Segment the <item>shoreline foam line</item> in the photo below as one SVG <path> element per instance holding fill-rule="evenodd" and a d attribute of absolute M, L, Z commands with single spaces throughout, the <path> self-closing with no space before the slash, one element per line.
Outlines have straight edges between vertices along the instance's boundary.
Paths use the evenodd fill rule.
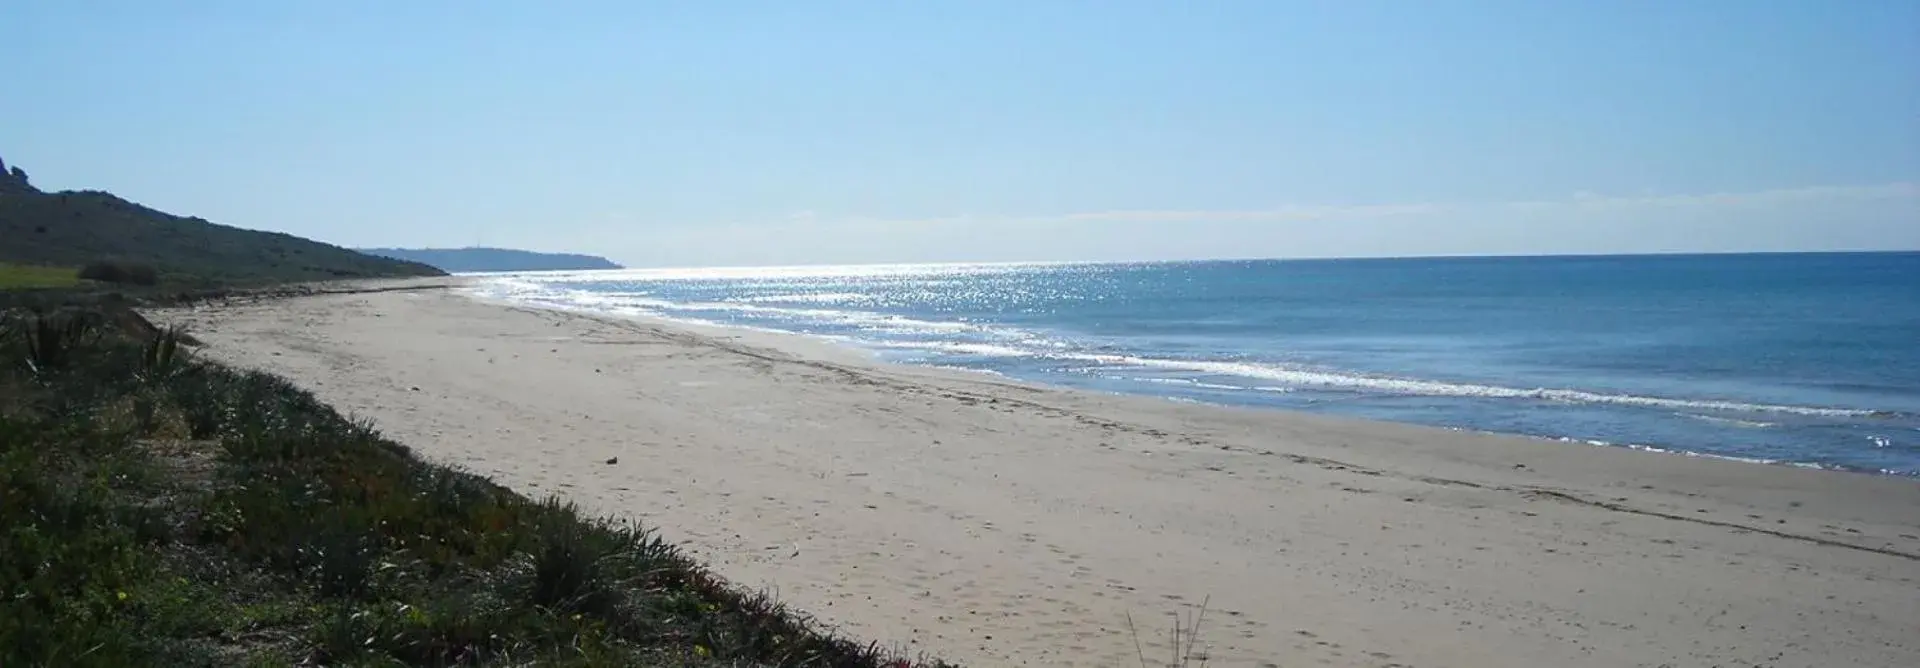
<path fill-rule="evenodd" d="M 896 326 L 906 331 L 925 330 L 984 333 L 1008 344 L 960 341 L 851 340 L 863 346 L 1011 358 L 1039 358 L 1195 372 L 1319 388 L 1365 390 L 1408 396 L 1507 399 L 1717 411 L 1733 413 L 1769 413 L 1819 417 L 1891 418 L 1902 415 L 1898 411 L 1759 403 L 1718 399 L 1665 397 L 1610 393 L 1568 388 L 1524 388 L 1390 376 L 1302 367 L 1208 360 L 1184 360 L 1128 355 L 1102 354 L 1062 350 L 1059 342 L 1013 328 L 954 321 L 932 321 L 880 313 L 818 309 L 788 309 L 724 302 L 675 302 L 633 294 L 619 295 L 572 289 L 553 290 L 544 285 L 502 277 L 501 283 L 540 293 L 543 298 L 571 300 L 592 309 L 592 305 L 639 308 L 652 317 L 679 319 L 658 310 L 766 313 L 851 326 Z M 686 319 L 697 324 L 730 326 L 726 323 L 702 319 Z M 1043 341 L 1054 344 L 1023 349 L 1016 344 Z M 527 297 L 508 293 L 503 297 L 532 301 Z M 807 333 L 777 328 L 768 328 L 802 335 Z"/>
<path fill-rule="evenodd" d="M 816 339 L 853 352 L 872 353 L 882 349 L 920 349 L 952 353 L 1071 360 L 1104 364 L 1096 369 L 1122 370 L 1124 363 L 1137 367 L 1181 368 L 1167 365 L 1227 364 L 1245 366 L 1240 363 L 1188 362 L 1126 356 L 1073 354 L 1054 351 L 1029 351 L 1003 346 L 942 341 L 916 342 L 862 340 L 844 335 L 819 334 L 768 327 L 668 315 L 643 308 L 623 307 L 613 311 L 596 304 L 550 300 L 551 292 L 536 297 L 489 294 L 481 286 L 471 285 L 461 292 L 469 296 L 523 306 L 622 318 L 637 317 L 679 324 Z M 1497 387 L 1432 383 L 1438 385 L 1476 389 L 1484 388 L 1508 394 L 1417 394 L 1413 396 L 1552 400 L 1561 392 L 1621 400 L 1585 402 L 1635 406 L 1758 413 L 1783 413 L 1827 417 L 1883 417 L 1900 415 L 1895 412 L 1669 399 L 1628 395 L 1607 395 L 1566 390 L 1524 390 Z M 1920 472 L 1855 466 L 1834 462 L 1746 456 L 1701 451 L 1673 445 L 1647 445 L 1596 440 L 1558 434 L 1492 431 L 1457 425 L 1406 423 L 1459 431 L 1601 446 L 1660 454 L 1734 462 L 1908 478 L 1920 477 Z M 1234 386 L 1187 379 L 1132 379 L 1138 382 L 1257 393 L 1290 393 L 1302 387 L 1338 387 L 1326 384 L 1298 383 L 1291 387 L 1265 386 Z M 1022 379 L 994 370 L 925 362 L 899 362 L 913 367 L 982 373 L 1040 384 L 1052 388 L 1064 387 L 1043 379 Z M 1210 402 L 1193 398 L 1147 393 L 1124 393 L 1183 403 L 1193 403 L 1273 410 L 1271 406 Z M 1266 381 L 1283 380 L 1269 375 L 1234 374 L 1190 367 L 1186 370 Z M 605 293 L 568 290 L 596 298 Z M 1348 377 L 1336 374 L 1319 374 L 1335 378 Z M 1380 380 L 1362 375 L 1351 378 Z M 1292 372 L 1312 375 L 1319 372 Z M 1301 409 L 1279 409 L 1306 412 Z"/>

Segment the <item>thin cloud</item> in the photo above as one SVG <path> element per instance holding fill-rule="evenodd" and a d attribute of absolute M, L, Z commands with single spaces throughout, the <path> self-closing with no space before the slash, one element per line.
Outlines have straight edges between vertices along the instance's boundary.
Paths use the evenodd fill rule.
<path fill-rule="evenodd" d="M 1920 185 L 1909 181 L 1870 185 L 1816 186 L 1755 191 L 1656 195 L 1601 195 L 1582 191 L 1563 199 L 1478 202 L 1336 205 L 1297 205 L 1245 210 L 1200 209 L 1100 210 L 1053 214 L 1013 215 L 963 214 L 917 218 L 829 217 L 810 211 L 796 211 L 780 221 L 742 222 L 733 225 L 751 228 L 795 225 L 878 228 L 1022 224 L 1030 225 L 1096 223 L 1169 223 L 1298 222 L 1414 218 L 1443 214 L 1519 211 L 1542 213 L 1632 209 L 1743 208 L 1812 204 L 1898 200 L 1914 200 L 1920 205 Z"/>
<path fill-rule="evenodd" d="M 1722 207 L 1727 208 L 1829 202 L 1866 201 L 1897 199 L 1920 199 L 1920 184 L 1904 182 L 1869 185 L 1818 186 L 1756 191 L 1688 194 L 1621 196 L 1604 196 L 1582 193 L 1566 200 L 1523 201 L 1507 203 L 1505 207 L 1532 209 L 1578 208 L 1643 208 Z"/>
<path fill-rule="evenodd" d="M 1898 182 L 1872 185 L 1819 186 L 1756 191 L 1689 194 L 1611 196 L 1583 192 L 1562 200 L 1541 200 L 1488 203 L 1331 205 L 1302 205 L 1260 210 L 1127 210 L 1084 212 L 1016 219 L 1037 222 L 1199 222 L 1267 222 L 1365 219 L 1424 215 L 1503 208 L 1561 210 L 1637 208 L 1745 207 L 1830 202 L 1920 199 L 1920 183 Z"/>
<path fill-rule="evenodd" d="M 1299 221 L 1369 218 L 1437 213 L 1444 207 L 1432 204 L 1387 204 L 1383 205 L 1345 205 L 1295 206 L 1258 210 L 1120 210 L 1072 213 L 1062 215 L 1027 219 L 1068 222 L 1099 221 L 1136 222 L 1243 221 Z"/>

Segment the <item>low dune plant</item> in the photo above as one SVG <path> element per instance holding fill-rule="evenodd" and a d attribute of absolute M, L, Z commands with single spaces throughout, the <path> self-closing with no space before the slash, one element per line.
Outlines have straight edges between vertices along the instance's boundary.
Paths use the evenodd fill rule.
<path fill-rule="evenodd" d="M 1140 668 L 1206 668 L 1210 659 L 1209 653 L 1199 644 L 1205 619 L 1210 603 L 1210 597 L 1206 597 L 1198 608 L 1184 613 L 1177 611 L 1170 614 L 1171 622 L 1168 637 L 1168 654 L 1164 663 L 1151 662 L 1142 644 L 1140 634 L 1130 612 L 1126 619 L 1135 646 Z"/>
<path fill-rule="evenodd" d="M 281 378 L 224 367 L 189 354 L 179 329 L 115 326 L 115 318 L 73 314 L 8 317 L 0 335 L 0 536 L 0 666 L 410 665 L 415 666 L 754 666 L 893 667 L 941 665 L 830 634 L 769 598 L 728 584 L 647 527 L 589 517 L 567 502 L 524 498 L 481 477 L 423 461 L 364 421 L 345 417 Z"/>

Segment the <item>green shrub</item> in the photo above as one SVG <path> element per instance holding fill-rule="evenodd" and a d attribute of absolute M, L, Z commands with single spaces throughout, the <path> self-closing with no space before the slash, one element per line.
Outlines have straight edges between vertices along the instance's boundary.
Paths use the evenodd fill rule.
<path fill-rule="evenodd" d="M 240 372 L 181 354 L 178 331 L 128 328 L 97 314 L 65 313 L 0 318 L 0 360 L 0 422 L 0 666 L 253 665 L 628 665 L 897 667 L 913 665 L 883 650 L 827 634 L 765 596 L 732 588 L 646 527 L 589 518 L 561 500 L 531 501 L 478 476 L 423 462 L 364 422 L 347 418 L 277 376 Z"/>
<path fill-rule="evenodd" d="M 77 272 L 78 278 L 109 283 L 149 286 L 158 285 L 160 277 L 158 270 L 149 265 L 112 261 L 99 261 L 83 265 Z"/>

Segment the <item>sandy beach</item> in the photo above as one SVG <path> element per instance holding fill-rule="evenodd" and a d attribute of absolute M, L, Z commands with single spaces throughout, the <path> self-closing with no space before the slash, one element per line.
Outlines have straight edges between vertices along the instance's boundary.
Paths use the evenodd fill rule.
<path fill-rule="evenodd" d="M 488 476 L 531 496 L 557 494 L 599 514 L 639 519 L 693 550 L 735 583 L 768 590 L 843 632 L 980 666 L 1138 666 L 1134 633 L 1150 660 L 1165 661 L 1171 614 L 1207 606 L 1200 643 L 1214 666 L 1810 666 L 1920 666 L 1920 481 L 1753 464 L 1265 410 L 1237 409 L 1037 387 L 987 375 L 888 365 L 806 338 L 605 318 L 482 302 L 446 289 L 327 295 L 154 313 L 208 342 L 201 355 L 286 376 L 428 457 Z"/>

